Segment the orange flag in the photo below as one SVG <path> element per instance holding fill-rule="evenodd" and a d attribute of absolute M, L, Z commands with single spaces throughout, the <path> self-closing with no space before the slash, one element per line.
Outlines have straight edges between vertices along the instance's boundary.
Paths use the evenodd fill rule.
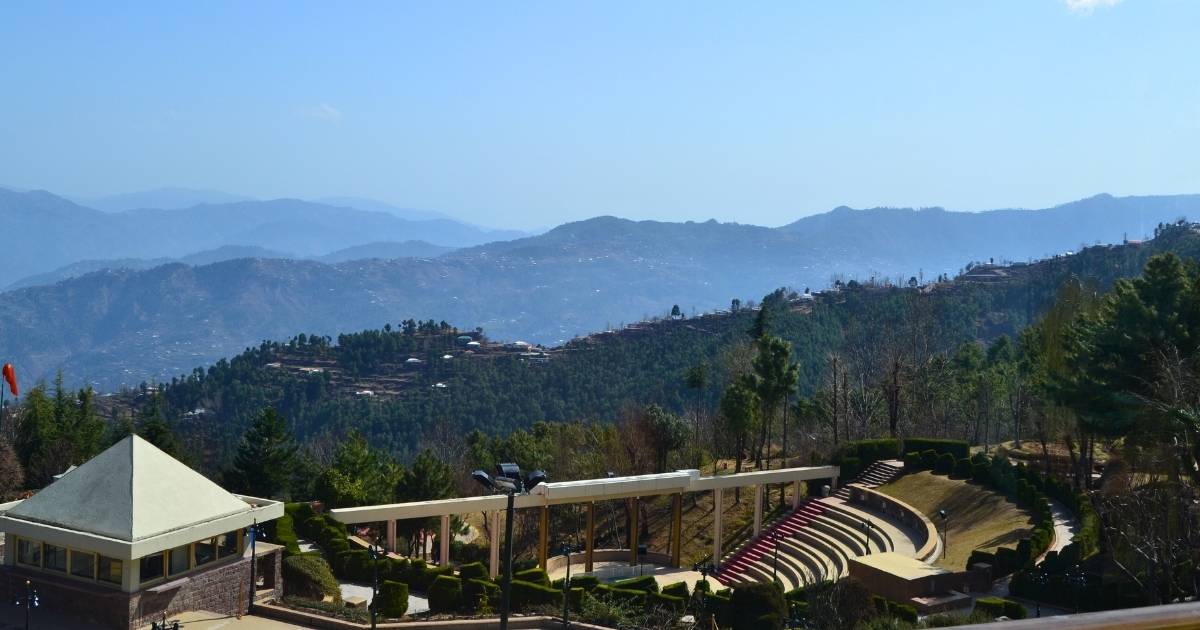
<path fill-rule="evenodd" d="M 15 374 L 15 371 L 11 363 L 5 363 L 2 369 L 3 380 L 7 383 L 13 396 L 19 396 L 18 387 Z"/>

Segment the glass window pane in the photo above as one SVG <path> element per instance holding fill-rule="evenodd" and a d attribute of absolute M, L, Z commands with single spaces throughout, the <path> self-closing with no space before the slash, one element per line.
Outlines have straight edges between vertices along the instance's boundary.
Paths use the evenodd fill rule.
<path fill-rule="evenodd" d="M 194 544 L 195 554 L 195 566 L 201 566 L 215 560 L 217 551 L 213 539 L 201 541 Z"/>
<path fill-rule="evenodd" d="M 160 552 L 140 559 L 140 578 L 141 582 L 146 582 L 163 577 L 164 571 L 164 554 Z"/>
<path fill-rule="evenodd" d="M 169 575 L 175 575 L 186 571 L 190 568 L 189 546 L 185 545 L 170 550 L 169 555 Z"/>
<path fill-rule="evenodd" d="M 44 544 L 44 562 L 43 567 L 48 570 L 66 572 L 67 568 L 67 550 L 66 548 L 48 544 Z"/>
<path fill-rule="evenodd" d="M 17 561 L 22 564 L 34 566 L 40 566 L 41 562 L 41 543 L 20 537 L 17 547 Z"/>
<path fill-rule="evenodd" d="M 228 556 L 237 554 L 237 532 L 230 532 L 230 533 L 219 535 L 217 544 L 219 549 L 219 555 L 223 558 Z"/>
<path fill-rule="evenodd" d="M 122 584 L 122 570 L 123 566 L 121 560 L 100 556 L 99 561 L 98 580 L 114 584 Z M 161 573 L 161 556 L 159 556 L 159 567 Z"/>
<path fill-rule="evenodd" d="M 75 576 L 82 577 L 90 579 L 94 578 L 95 564 L 95 556 L 90 553 L 78 551 L 72 551 L 70 554 L 70 573 Z"/>

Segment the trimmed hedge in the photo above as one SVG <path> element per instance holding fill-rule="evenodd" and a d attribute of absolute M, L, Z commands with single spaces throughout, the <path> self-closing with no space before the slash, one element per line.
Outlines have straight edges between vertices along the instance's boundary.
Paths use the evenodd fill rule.
<path fill-rule="evenodd" d="M 518 571 L 513 574 L 513 580 L 520 580 L 535 583 L 540 585 L 549 587 L 551 584 L 547 573 L 544 569 L 538 568 L 529 569 Z"/>
<path fill-rule="evenodd" d="M 408 609 L 409 588 L 407 584 L 391 580 L 384 580 L 377 596 L 379 613 L 388 618 L 399 618 L 404 616 Z"/>
<path fill-rule="evenodd" d="M 486 596 L 489 607 L 495 608 L 499 603 L 501 595 L 501 587 L 490 580 L 479 578 L 471 578 L 462 581 L 462 594 L 464 606 L 473 610 L 478 609 L 480 600 Z"/>
<path fill-rule="evenodd" d="M 284 546 L 284 550 L 283 554 L 284 558 L 300 554 L 297 533 L 295 529 L 295 509 L 289 509 L 290 506 L 299 504 L 286 504 L 284 515 L 272 522 L 274 529 L 273 541 Z"/>
<path fill-rule="evenodd" d="M 1014 601 L 995 597 L 984 597 L 976 600 L 974 610 L 977 612 L 982 612 L 993 617 L 1005 616 L 1011 619 L 1022 619 L 1026 617 L 1026 610 L 1022 605 Z"/>
<path fill-rule="evenodd" d="M 840 467 L 841 477 L 848 480 L 853 478 L 872 464 L 878 461 L 895 458 L 899 455 L 900 445 L 899 441 L 895 439 L 872 439 L 847 442 L 841 445 L 831 457 L 831 463 Z"/>
<path fill-rule="evenodd" d="M 331 596 L 335 602 L 340 602 L 341 597 L 339 584 L 325 559 L 317 555 L 300 554 L 283 559 L 281 568 L 285 595 L 294 595 L 298 597 L 320 601 L 326 596 Z"/>
<path fill-rule="evenodd" d="M 663 594 L 687 599 L 691 596 L 686 582 L 680 581 L 662 587 L 661 592 Z"/>
<path fill-rule="evenodd" d="M 903 460 L 905 465 L 904 469 L 906 473 L 912 473 L 917 472 L 923 469 L 921 458 L 921 453 L 913 451 L 905 454 Z"/>
<path fill-rule="evenodd" d="M 601 584 L 592 591 L 593 595 L 608 599 L 615 602 L 626 603 L 640 607 L 645 606 L 647 599 L 647 592 L 642 590 L 619 588 L 605 584 Z"/>
<path fill-rule="evenodd" d="M 436 613 L 451 612 L 458 610 L 463 607 L 463 583 L 461 579 L 447 575 L 438 575 L 427 591 L 430 610 Z"/>
<path fill-rule="evenodd" d="M 933 470 L 937 464 L 938 458 L 938 453 L 932 449 L 928 449 L 921 452 L 920 456 L 921 470 Z"/>
<path fill-rule="evenodd" d="M 630 589 L 655 593 L 659 592 L 659 587 L 655 578 L 650 575 L 619 580 L 612 583 L 613 587 L 619 589 Z"/>
<path fill-rule="evenodd" d="M 534 606 L 549 605 L 562 606 L 562 591 L 555 589 L 550 586 L 523 580 L 514 579 L 511 583 L 511 591 L 510 595 L 512 607 L 518 610 L 524 610 Z"/>
<path fill-rule="evenodd" d="M 733 591 L 731 599 L 733 611 L 733 630 L 752 630 L 760 628 L 778 629 L 782 628 L 782 620 L 788 617 L 788 611 L 782 590 L 776 583 L 745 583 L 737 586 Z"/>
<path fill-rule="evenodd" d="M 933 470 L 935 474 L 944 475 L 949 475 L 954 472 L 956 464 L 956 459 L 952 453 L 940 453 L 937 457 Z"/>
<path fill-rule="evenodd" d="M 471 562 L 473 563 L 464 564 L 459 567 L 459 577 L 464 580 L 475 579 L 480 579 L 488 577 L 488 568 L 481 562 Z"/>
<path fill-rule="evenodd" d="M 972 470 L 972 464 L 970 460 L 966 459 L 961 459 L 956 462 L 954 469 L 954 477 L 961 479 L 972 479 L 973 475 Z"/>
<path fill-rule="evenodd" d="M 904 443 L 905 452 L 923 452 L 927 450 L 933 450 L 936 454 L 949 453 L 954 456 L 956 460 L 969 457 L 970 446 L 968 442 L 961 440 L 925 438 L 905 438 Z"/>

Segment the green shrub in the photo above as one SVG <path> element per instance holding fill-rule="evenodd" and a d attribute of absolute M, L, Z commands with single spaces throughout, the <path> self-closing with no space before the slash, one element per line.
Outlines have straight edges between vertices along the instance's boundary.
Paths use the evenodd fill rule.
<path fill-rule="evenodd" d="M 662 587 L 661 592 L 663 594 L 687 599 L 691 596 L 686 582 L 680 581 Z"/>
<path fill-rule="evenodd" d="M 983 550 L 974 550 L 971 553 L 967 561 L 966 568 L 969 569 L 977 563 L 985 563 L 991 565 L 994 571 L 996 567 L 996 559 L 994 554 L 982 551 Z"/>
<path fill-rule="evenodd" d="M 571 578 L 571 588 L 582 588 L 587 591 L 590 591 L 600 584 L 599 579 L 593 575 L 583 575 L 579 576 L 575 576 Z"/>
<path fill-rule="evenodd" d="M 513 608 L 519 610 L 525 610 L 535 606 L 552 605 L 558 607 L 562 606 L 562 592 L 547 585 L 521 580 L 514 579 L 511 583 L 511 590 L 510 597 Z"/>
<path fill-rule="evenodd" d="M 936 454 L 949 453 L 953 455 L 956 460 L 970 457 L 970 446 L 966 441 L 949 439 L 915 438 L 906 438 L 904 442 L 905 451 L 914 451 L 923 453 L 927 450 L 933 450 Z"/>
<path fill-rule="evenodd" d="M 973 477 L 972 470 L 972 463 L 967 459 L 961 459 L 956 462 L 954 472 L 954 476 L 960 479 L 970 479 Z"/>
<path fill-rule="evenodd" d="M 645 606 L 647 599 L 647 591 L 632 589 L 618 588 L 606 584 L 602 584 L 593 590 L 592 595 L 605 598 L 615 602 L 630 604 L 640 607 Z"/>
<path fill-rule="evenodd" d="M 971 463 L 971 478 L 972 480 L 982 484 L 989 484 L 990 480 L 990 466 L 986 463 Z"/>
<path fill-rule="evenodd" d="M 427 591 L 430 610 L 437 613 L 453 612 L 463 607 L 463 584 L 460 578 L 444 575 L 438 575 Z"/>
<path fill-rule="evenodd" d="M 726 628 L 732 627 L 734 622 L 734 608 L 730 596 L 703 591 L 703 609 L 715 616 L 719 627 Z"/>
<path fill-rule="evenodd" d="M 933 470 L 937 464 L 938 454 L 934 449 L 928 449 L 921 452 L 921 468 L 924 470 Z"/>
<path fill-rule="evenodd" d="M 659 589 L 656 579 L 651 575 L 647 575 L 615 581 L 612 586 L 618 589 L 627 589 L 638 590 L 646 592 L 653 592 L 657 593 Z"/>
<path fill-rule="evenodd" d="M 548 575 L 544 569 L 536 568 L 527 569 L 513 573 L 513 580 L 520 580 L 534 583 L 549 587 L 550 583 Z"/>
<path fill-rule="evenodd" d="M 983 597 L 976 600 L 975 605 L 975 611 L 982 612 L 993 618 L 1001 616 L 1007 616 L 1013 619 L 1023 619 L 1026 615 L 1026 611 L 1022 605 L 1013 601 L 996 597 Z"/>
<path fill-rule="evenodd" d="M 918 614 L 916 608 L 911 605 L 903 604 L 889 600 L 887 603 L 887 611 L 891 616 L 912 624 L 916 624 L 918 620 Z"/>
<path fill-rule="evenodd" d="M 472 610 L 476 610 L 482 597 L 486 597 L 489 607 L 496 608 L 500 600 L 501 592 L 500 586 L 490 580 L 479 578 L 463 580 L 462 587 L 463 605 Z"/>
<path fill-rule="evenodd" d="M 381 565 L 381 577 L 384 579 L 390 579 L 403 582 L 407 579 L 408 575 L 409 562 L 407 558 L 395 558 L 389 557 L 386 561 L 386 568 Z"/>
<path fill-rule="evenodd" d="M 858 457 L 852 456 L 843 456 L 837 461 L 833 463 L 839 467 L 839 472 L 842 479 L 850 480 L 858 476 L 864 467 L 862 462 Z"/>
<path fill-rule="evenodd" d="M 686 606 L 687 598 L 654 592 L 646 592 L 645 606 L 650 607 L 661 607 L 668 608 L 677 612 L 682 612 Z"/>
<path fill-rule="evenodd" d="M 737 585 L 733 590 L 731 600 L 734 613 L 734 621 L 733 626 L 735 630 L 751 630 L 764 627 L 760 625 L 760 619 L 766 616 L 774 616 L 781 620 L 787 617 L 787 608 L 782 589 L 775 583 L 748 583 Z M 765 627 L 776 628 L 782 627 L 777 625 Z"/>
<path fill-rule="evenodd" d="M 882 615 L 887 613 L 888 605 L 888 600 L 882 596 L 876 595 L 872 595 L 871 598 L 872 604 L 874 609 L 877 614 Z"/>
<path fill-rule="evenodd" d="M 379 613 L 388 618 L 401 618 L 407 612 L 409 595 L 409 588 L 407 584 L 392 580 L 383 580 L 377 597 Z"/>
<path fill-rule="evenodd" d="M 904 469 L 906 473 L 912 473 L 917 472 L 923 469 L 920 453 L 913 451 L 904 454 Z"/>
<path fill-rule="evenodd" d="M 340 600 L 340 587 L 327 562 L 318 555 L 303 554 L 284 558 L 282 564 L 282 576 L 285 595 L 301 597 L 306 599 L 321 600 L 326 596 L 332 597 L 335 602 Z"/>
<path fill-rule="evenodd" d="M 459 577 L 464 581 L 469 579 L 484 578 L 488 577 L 488 571 L 486 566 L 481 562 L 471 562 L 473 563 L 464 564 L 459 567 Z"/>
<path fill-rule="evenodd" d="M 285 511 L 284 515 L 273 522 L 275 530 L 274 535 L 272 538 L 276 543 L 284 546 L 284 550 L 283 554 L 285 558 L 291 556 L 300 554 L 300 550 L 298 542 L 298 537 L 295 530 L 295 522 L 293 517 Z"/>
<path fill-rule="evenodd" d="M 953 455 L 949 453 L 943 453 L 938 456 L 933 469 L 935 474 L 944 475 L 949 475 L 954 472 L 956 461 Z"/>

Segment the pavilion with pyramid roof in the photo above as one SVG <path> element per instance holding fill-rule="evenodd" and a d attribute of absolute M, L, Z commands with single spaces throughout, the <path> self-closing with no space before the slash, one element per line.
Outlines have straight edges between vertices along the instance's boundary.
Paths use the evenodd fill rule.
<path fill-rule="evenodd" d="M 281 502 L 232 494 L 140 437 L 132 434 L 27 499 L 0 505 L 0 530 L 4 536 L 3 570 L 9 584 L 31 580 L 39 590 L 44 605 L 71 610 L 115 628 L 136 628 L 162 616 L 193 609 L 241 615 L 256 589 L 250 588 L 250 557 L 245 534 L 247 527 L 280 517 L 284 510 Z M 259 543 L 259 575 L 267 575 L 270 584 L 278 584 L 279 549 Z"/>

